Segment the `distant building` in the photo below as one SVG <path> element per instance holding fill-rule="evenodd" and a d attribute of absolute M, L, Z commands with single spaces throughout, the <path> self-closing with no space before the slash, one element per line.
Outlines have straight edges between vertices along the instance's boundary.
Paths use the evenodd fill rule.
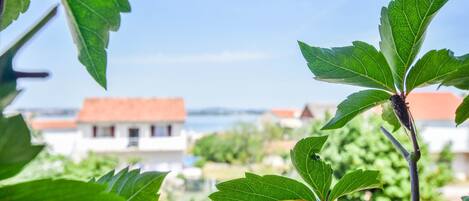
<path fill-rule="evenodd" d="M 108 154 L 115 155 L 124 160 L 134 158 L 139 158 L 144 169 L 163 170 L 177 170 L 182 168 L 182 163 L 188 141 L 182 131 L 186 118 L 186 112 L 183 98 L 90 98 L 85 100 L 75 122 L 56 122 L 49 120 L 37 120 L 32 122 L 33 129 L 40 130 L 46 143 L 50 145 L 52 151 L 78 158 L 91 151 L 100 154 Z"/>
<path fill-rule="evenodd" d="M 261 123 L 272 123 L 280 125 L 281 127 L 290 128 L 298 128 L 302 126 L 302 122 L 299 119 L 301 111 L 296 109 L 275 108 L 268 111 L 263 114 L 260 118 Z"/>
<path fill-rule="evenodd" d="M 301 120 L 305 121 L 309 121 L 313 119 L 321 119 L 325 118 L 326 114 L 328 114 L 333 115 L 336 109 L 337 105 L 333 104 L 319 103 L 310 103 L 305 105 L 305 106 L 301 112 L 300 117 Z"/>

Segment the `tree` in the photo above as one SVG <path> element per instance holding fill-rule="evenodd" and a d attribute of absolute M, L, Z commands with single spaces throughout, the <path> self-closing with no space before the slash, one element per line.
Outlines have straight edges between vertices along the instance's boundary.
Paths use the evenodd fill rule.
<path fill-rule="evenodd" d="M 194 155 L 201 157 L 203 161 L 209 161 L 236 164 L 250 164 L 258 161 L 263 157 L 264 135 L 260 134 L 256 127 L 254 125 L 246 124 L 238 124 L 237 126 L 223 133 L 206 135 L 195 142 L 193 150 Z"/>

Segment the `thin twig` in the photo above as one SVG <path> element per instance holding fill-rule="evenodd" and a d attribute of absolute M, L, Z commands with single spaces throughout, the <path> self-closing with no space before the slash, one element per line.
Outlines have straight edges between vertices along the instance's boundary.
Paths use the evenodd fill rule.
<path fill-rule="evenodd" d="M 46 78 L 50 75 L 49 74 L 48 72 L 24 72 L 16 71 L 14 72 L 17 79 L 18 78 Z"/>
<path fill-rule="evenodd" d="M 383 127 L 381 127 L 381 130 L 384 134 L 391 142 L 394 146 L 403 156 L 406 160 L 409 158 L 409 153 L 395 137 L 388 131 Z"/>

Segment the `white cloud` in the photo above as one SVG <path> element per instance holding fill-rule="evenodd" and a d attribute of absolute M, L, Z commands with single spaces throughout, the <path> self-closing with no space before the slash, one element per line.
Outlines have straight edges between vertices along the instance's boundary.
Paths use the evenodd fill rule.
<path fill-rule="evenodd" d="M 163 54 L 159 53 L 151 54 L 138 55 L 126 57 L 119 57 L 111 58 L 110 62 L 113 64 L 130 64 L 145 65 L 168 64 L 183 64 L 206 63 L 229 63 L 251 61 L 263 60 L 270 59 L 271 55 L 267 53 L 262 52 L 246 51 L 222 51 L 224 52 L 212 53 L 183 54 Z"/>

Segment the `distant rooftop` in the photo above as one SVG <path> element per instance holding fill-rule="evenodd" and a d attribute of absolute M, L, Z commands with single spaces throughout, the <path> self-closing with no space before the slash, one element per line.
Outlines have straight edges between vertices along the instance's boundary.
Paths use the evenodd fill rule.
<path fill-rule="evenodd" d="M 299 116 L 300 112 L 300 110 L 296 109 L 277 108 L 271 109 L 270 113 L 271 112 L 274 116 L 275 116 L 279 118 L 295 118 Z"/>
<path fill-rule="evenodd" d="M 76 128 L 76 122 L 73 120 L 33 120 L 31 123 L 31 125 L 32 129 L 36 130 L 55 129 L 72 129 Z"/>
<path fill-rule="evenodd" d="M 79 122 L 154 122 L 185 121 L 186 117 L 186 111 L 183 98 L 89 98 L 84 101 L 83 106 L 78 115 L 77 120 Z"/>
<path fill-rule="evenodd" d="M 411 93 L 407 98 L 407 102 L 409 102 L 409 106 L 413 116 L 414 120 L 454 120 L 455 116 L 455 112 L 457 108 L 462 101 L 462 98 L 458 96 L 453 93 L 447 92 L 431 92 L 423 93 L 419 92 L 417 93 Z"/>

